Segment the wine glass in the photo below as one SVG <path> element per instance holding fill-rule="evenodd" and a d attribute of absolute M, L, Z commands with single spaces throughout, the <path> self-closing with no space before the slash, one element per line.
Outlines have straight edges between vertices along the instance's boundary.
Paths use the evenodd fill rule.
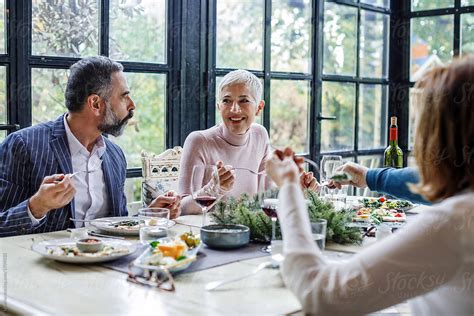
<path fill-rule="evenodd" d="M 337 155 L 326 155 L 322 157 L 320 168 L 320 172 L 321 182 L 325 182 L 329 181 L 334 174 L 335 174 L 337 169 L 343 165 L 343 161 L 341 156 Z M 332 200 L 334 194 L 337 189 L 332 189 L 325 187 L 321 191 L 321 196 L 326 196 Z"/>
<path fill-rule="evenodd" d="M 195 165 L 192 172 L 191 185 L 192 195 L 195 202 L 201 207 L 203 215 L 202 226 L 206 226 L 206 215 L 209 208 L 211 206 L 215 203 L 219 196 L 220 190 L 220 183 L 217 168 L 215 165 Z"/>
<path fill-rule="evenodd" d="M 277 207 L 278 203 L 276 186 L 272 182 L 268 176 L 264 175 L 259 175 L 258 196 L 258 201 L 262 209 L 266 215 L 270 217 L 272 224 L 272 233 L 271 237 L 270 244 L 262 248 L 262 251 L 269 253 L 271 253 L 271 242 L 276 239 L 275 232 L 276 228 L 277 216 Z"/>

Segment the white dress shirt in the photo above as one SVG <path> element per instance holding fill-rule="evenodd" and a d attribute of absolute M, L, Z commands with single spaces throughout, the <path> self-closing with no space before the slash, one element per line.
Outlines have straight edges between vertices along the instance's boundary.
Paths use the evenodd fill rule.
<path fill-rule="evenodd" d="M 74 217 L 77 219 L 91 219 L 104 217 L 108 215 L 107 206 L 107 190 L 101 165 L 102 161 L 101 158 L 106 150 L 106 145 L 101 135 L 90 153 L 76 138 L 70 129 L 66 119 L 67 115 L 64 115 L 64 123 L 72 164 L 72 172 L 85 171 L 93 171 L 91 172 L 81 172 L 74 176 L 73 180 L 75 185 L 76 191 L 73 201 L 75 209 Z M 39 219 L 35 219 L 28 207 L 28 214 L 34 225 L 38 225 L 45 216 Z M 83 223 L 75 222 L 76 227 L 84 227 Z"/>
<path fill-rule="evenodd" d="M 283 278 L 286 284 L 295 294 L 302 304 L 306 313 L 322 315 L 360 315 L 379 310 L 409 299 L 409 304 L 414 315 L 474 315 L 474 191 L 466 191 L 435 205 L 392 235 L 360 252 L 347 262 L 331 263 L 324 260 L 311 235 L 306 203 L 298 184 L 287 184 L 281 188 L 279 196 L 278 215 L 282 229 L 285 259 L 281 268 Z"/>
<path fill-rule="evenodd" d="M 101 158 L 106 150 L 106 145 L 101 135 L 90 153 L 77 139 L 71 131 L 68 125 L 65 114 L 64 123 L 71 157 L 73 173 L 80 171 L 89 171 L 78 173 L 73 179 L 76 189 L 76 193 L 74 198 L 75 214 L 75 219 L 91 219 L 105 217 L 107 214 L 107 191 L 104 179 L 103 172 L 101 165 L 102 161 Z M 83 223 L 75 222 L 76 227 L 82 227 Z"/>

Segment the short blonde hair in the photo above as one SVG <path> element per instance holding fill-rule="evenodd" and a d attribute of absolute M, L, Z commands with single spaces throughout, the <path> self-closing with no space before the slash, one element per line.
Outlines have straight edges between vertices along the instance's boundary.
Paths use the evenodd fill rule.
<path fill-rule="evenodd" d="M 416 85 L 422 92 L 415 137 L 414 152 L 420 174 L 420 184 L 410 186 L 413 191 L 422 195 L 429 201 L 435 201 L 445 199 L 467 188 L 474 189 L 474 56 L 470 55 L 456 60 L 447 66 L 436 68 L 431 71 L 420 81 Z"/>
<path fill-rule="evenodd" d="M 230 72 L 224 76 L 219 85 L 217 91 L 217 102 L 221 102 L 220 101 L 222 97 L 222 93 L 223 89 L 229 86 L 240 84 L 244 84 L 251 90 L 252 96 L 257 103 L 262 100 L 262 89 L 263 91 L 262 85 L 259 79 L 255 75 L 250 72 L 246 70 L 239 69 Z"/>

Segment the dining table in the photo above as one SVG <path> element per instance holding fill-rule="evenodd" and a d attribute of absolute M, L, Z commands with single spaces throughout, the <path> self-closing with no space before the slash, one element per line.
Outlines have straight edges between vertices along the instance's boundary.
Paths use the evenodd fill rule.
<path fill-rule="evenodd" d="M 175 275 L 175 291 L 171 292 L 156 288 L 133 283 L 127 281 L 127 273 L 112 268 L 106 264 L 78 264 L 64 263 L 45 258 L 32 250 L 32 245 L 38 242 L 63 238 L 69 238 L 71 233 L 66 230 L 46 233 L 0 238 L 0 252 L 2 256 L 0 263 L 0 314 L 71 315 L 75 314 L 96 315 L 112 314 L 155 315 L 289 315 L 303 314 L 302 307 L 297 298 L 284 284 L 279 269 L 267 268 L 250 277 L 226 285 L 213 291 L 207 291 L 205 287 L 207 283 L 251 273 L 263 262 L 271 260 L 270 256 L 264 254 L 255 258 L 240 260 L 189 273 L 184 272 Z M 375 243 L 375 238 L 365 238 L 361 245 L 340 245 L 328 242 L 322 255 L 331 254 L 331 258 L 345 258 Z M 200 226 L 202 219 L 200 215 L 180 216 L 169 230 L 176 234 L 187 232 L 199 233 Z M 375 313 L 382 315 L 409 315 L 408 304 L 403 303 Z M 138 237 L 126 237 L 134 242 L 139 243 Z M 207 260 L 200 257 L 196 260 Z"/>

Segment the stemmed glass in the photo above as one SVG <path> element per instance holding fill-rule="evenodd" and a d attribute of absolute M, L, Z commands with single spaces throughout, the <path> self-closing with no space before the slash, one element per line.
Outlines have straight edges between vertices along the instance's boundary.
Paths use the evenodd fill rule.
<path fill-rule="evenodd" d="M 258 201 L 262 209 L 266 215 L 270 217 L 272 224 L 272 233 L 271 237 L 270 244 L 262 248 L 262 251 L 269 253 L 271 253 L 271 242 L 276 239 L 275 233 L 276 229 L 276 223 L 278 219 L 277 214 L 277 209 L 278 199 L 276 198 L 277 194 L 276 190 L 269 177 L 265 175 L 259 175 L 258 196 Z"/>
<path fill-rule="evenodd" d="M 343 165 L 343 161 L 341 156 L 337 155 L 326 155 L 322 157 L 320 171 L 321 183 L 329 181 L 334 174 L 335 174 L 337 169 Z M 326 192 L 331 195 L 330 197 L 332 200 L 335 189 L 330 189 L 325 186 L 321 192 L 324 196 Z"/>
<path fill-rule="evenodd" d="M 218 198 L 220 194 L 220 185 L 217 167 L 213 165 L 194 165 L 192 173 L 191 184 L 192 196 L 196 203 L 197 203 L 201 206 L 203 217 L 202 226 L 206 226 L 206 215 L 210 206 L 214 204 Z"/>

